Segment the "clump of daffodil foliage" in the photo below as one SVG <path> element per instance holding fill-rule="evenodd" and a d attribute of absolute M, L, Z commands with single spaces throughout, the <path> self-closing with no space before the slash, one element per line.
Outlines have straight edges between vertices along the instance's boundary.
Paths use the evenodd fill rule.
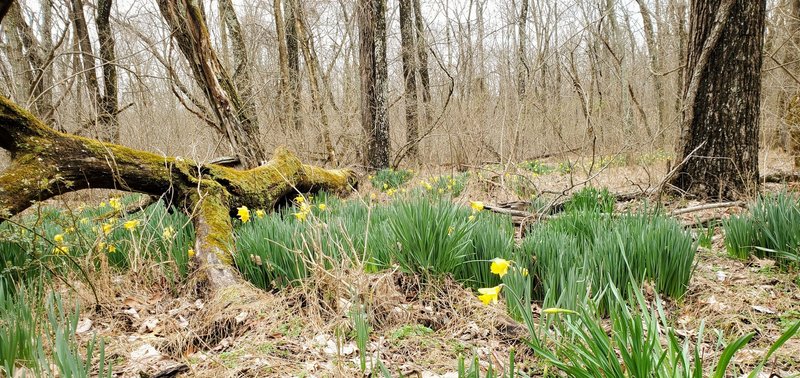
<path fill-rule="evenodd" d="M 411 180 L 414 176 L 414 172 L 410 170 L 398 169 L 400 170 L 388 169 L 382 169 L 368 177 L 373 187 L 382 191 L 386 191 L 390 189 L 397 189 Z"/>
<path fill-rule="evenodd" d="M 169 212 L 160 201 L 140 211 L 127 214 L 126 207 L 139 201 L 139 196 L 113 197 L 93 205 L 82 204 L 74 208 L 64 209 L 44 207 L 13 222 L 6 222 L 0 225 L 0 279 L 6 278 L 19 282 L 42 275 L 52 278 L 53 274 L 75 270 L 85 262 L 99 267 L 105 264 L 111 267 L 121 269 L 138 268 L 143 264 L 151 264 L 158 267 L 171 284 L 177 285 L 188 273 L 189 250 L 194 241 L 194 231 L 188 218 L 179 211 Z"/>

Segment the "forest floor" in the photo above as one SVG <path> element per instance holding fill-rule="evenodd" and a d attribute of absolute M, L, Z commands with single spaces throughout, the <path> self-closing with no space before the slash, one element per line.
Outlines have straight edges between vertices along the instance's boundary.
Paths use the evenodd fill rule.
<path fill-rule="evenodd" d="M 106 340 L 106 357 L 116 362 L 113 370 L 125 377 L 168 377 L 179 371 L 191 377 L 347 377 L 368 376 L 378 359 L 395 374 L 414 377 L 456 377 L 459 356 L 479 359 L 484 366 L 505 367 L 513 348 L 518 369 L 533 377 L 547 374 L 546 368 L 526 345 L 527 328 L 509 318 L 502 302 L 484 306 L 473 292 L 450 280 L 430 284 L 397 270 L 374 274 L 357 271 L 328 271 L 319 269 L 302 286 L 266 293 L 251 305 L 224 309 L 226 313 L 239 313 L 234 319 L 220 319 L 221 308 L 213 308 L 189 287 L 169 288 L 156 281 L 148 270 L 108 276 L 98 272 L 90 273 L 102 306 L 85 305 L 78 326 L 78 336 L 86 340 L 96 334 Z M 746 373 L 790 324 L 800 319 L 800 275 L 779 271 L 772 260 L 734 260 L 726 254 L 721 227 L 696 231 L 711 234 L 711 248 L 700 248 L 696 257 L 696 268 L 687 294 L 678 301 L 665 300 L 667 313 L 682 338 L 694 338 L 700 326 L 706 329 L 704 340 L 698 340 L 710 354 L 718 341 L 755 331 L 754 340 L 734 357 L 734 372 Z M 609 164 L 587 183 L 617 193 L 641 191 L 657 186 L 667 169 L 662 158 L 645 165 Z M 482 200 L 488 204 L 520 199 L 519 181 L 509 179 L 519 173 L 496 166 L 471 170 L 476 176 L 456 201 Z M 368 293 L 374 310 L 369 316 L 371 329 L 366 360 L 367 374 L 361 372 L 359 354 L 348 314 L 350 292 Z M 784 345 L 767 364 L 765 377 L 800 375 L 800 338 L 795 337 Z M 560 196 L 568 188 L 581 186 L 588 176 L 552 172 L 525 178 L 536 192 Z M 688 226 L 697 220 L 719 219 L 743 209 L 731 206 L 678 216 Z M 91 289 L 78 279 L 62 290 L 66 297 L 79 297 L 84 304 L 95 302 Z M 763 157 L 763 174 L 790 170 L 788 157 L 773 153 Z M 667 210 L 690 207 L 698 203 L 677 200 L 666 204 Z M 644 205 L 642 200 L 617 204 L 620 210 Z M 444 169 L 425 169 L 417 177 L 424 177 L 442 173 Z M 769 185 L 764 190 L 781 190 L 781 185 Z M 373 189 L 363 184 L 361 196 Z M 564 161 L 549 161 L 554 167 Z"/>

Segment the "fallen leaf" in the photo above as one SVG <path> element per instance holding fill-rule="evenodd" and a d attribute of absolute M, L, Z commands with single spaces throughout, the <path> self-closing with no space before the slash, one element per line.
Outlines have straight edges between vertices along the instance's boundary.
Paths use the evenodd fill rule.
<path fill-rule="evenodd" d="M 125 314 L 127 314 L 136 319 L 139 319 L 140 317 L 137 310 L 132 307 L 122 311 Z"/>
<path fill-rule="evenodd" d="M 241 323 L 245 320 L 246 320 L 248 316 L 248 312 L 242 312 L 236 316 L 235 319 L 237 323 Z"/>
<path fill-rule="evenodd" d="M 138 364 L 149 364 L 157 361 L 161 359 L 161 354 L 152 345 L 148 344 L 143 344 L 138 348 L 131 352 L 130 357 L 131 361 Z"/>
<path fill-rule="evenodd" d="M 93 324 L 92 320 L 88 318 L 85 318 L 80 320 L 77 324 L 75 333 L 77 334 L 81 334 L 86 332 L 90 330 Z"/>

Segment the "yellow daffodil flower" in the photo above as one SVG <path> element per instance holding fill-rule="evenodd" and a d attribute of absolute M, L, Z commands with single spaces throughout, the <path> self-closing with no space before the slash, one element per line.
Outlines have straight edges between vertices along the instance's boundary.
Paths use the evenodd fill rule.
<path fill-rule="evenodd" d="M 113 225 L 109 223 L 105 223 L 102 227 L 102 232 L 103 230 L 104 235 L 109 235 L 113 229 Z"/>
<path fill-rule="evenodd" d="M 321 211 L 325 211 L 327 209 L 327 205 L 323 203 L 322 203 L 318 205 L 319 210 Z"/>
<path fill-rule="evenodd" d="M 301 195 L 299 195 L 295 197 L 294 200 L 296 202 L 299 204 L 301 204 L 305 202 L 305 198 Z"/>
<path fill-rule="evenodd" d="M 475 215 L 470 215 L 468 218 L 469 221 L 474 221 L 476 219 Z"/>
<path fill-rule="evenodd" d="M 162 234 L 163 238 L 166 239 L 170 239 L 175 235 L 175 231 L 173 227 L 169 226 L 165 228 L 164 227 Z"/>
<path fill-rule="evenodd" d="M 70 227 L 65 230 L 66 235 L 67 234 L 69 234 L 75 232 L 75 228 L 74 227 Z"/>
<path fill-rule="evenodd" d="M 491 273 L 499 275 L 501 278 L 508 273 L 509 266 L 511 265 L 511 261 L 506 260 L 501 258 L 496 258 L 492 260 L 490 269 Z"/>
<path fill-rule="evenodd" d="M 106 202 L 101 202 L 99 205 L 100 208 L 105 208 L 106 206 Z"/>
<path fill-rule="evenodd" d="M 64 238 L 63 234 L 56 234 L 53 238 L 54 241 L 59 244 L 63 244 L 64 240 Z"/>
<path fill-rule="evenodd" d="M 306 220 L 308 213 L 304 212 L 301 211 L 301 212 L 294 213 L 295 218 L 299 221 L 302 222 Z"/>
<path fill-rule="evenodd" d="M 193 258 L 195 256 L 195 252 L 193 248 L 189 248 L 187 252 L 187 254 L 189 258 Z"/>
<path fill-rule="evenodd" d="M 478 297 L 483 303 L 487 305 L 491 303 L 497 302 L 499 294 L 504 284 L 499 285 L 491 288 L 479 288 L 478 291 L 480 294 Z"/>
<path fill-rule="evenodd" d="M 122 205 L 120 200 L 117 198 L 112 198 L 109 200 L 109 204 L 114 210 L 119 211 L 122 209 Z"/>
<path fill-rule="evenodd" d="M 115 253 L 117 250 L 116 246 L 112 244 L 107 246 L 109 247 L 107 249 L 109 254 L 110 253 Z"/>
<path fill-rule="evenodd" d="M 473 212 L 479 212 L 483 210 L 484 210 L 484 203 L 480 201 L 470 201 L 470 207 L 472 208 Z"/>
<path fill-rule="evenodd" d="M 392 188 L 391 188 L 386 191 L 387 195 L 391 197 L 396 193 L 396 189 Z"/>
<path fill-rule="evenodd" d="M 257 209 L 255 213 L 257 218 L 259 219 L 263 219 L 265 216 L 265 211 L 261 209 Z"/>
<path fill-rule="evenodd" d="M 131 231 L 135 229 L 135 228 L 139 226 L 140 222 L 139 220 L 128 220 L 130 221 L 126 221 L 123 225 L 125 229 Z"/>
<path fill-rule="evenodd" d="M 245 223 L 249 222 L 250 218 L 250 213 L 249 209 L 245 206 L 244 206 L 237 208 L 237 214 L 240 220 L 244 223 Z"/>
<path fill-rule="evenodd" d="M 69 247 L 67 246 L 65 246 L 61 245 L 63 246 L 58 246 L 54 248 L 53 253 L 57 255 L 62 254 L 66 255 L 67 254 L 69 253 Z"/>

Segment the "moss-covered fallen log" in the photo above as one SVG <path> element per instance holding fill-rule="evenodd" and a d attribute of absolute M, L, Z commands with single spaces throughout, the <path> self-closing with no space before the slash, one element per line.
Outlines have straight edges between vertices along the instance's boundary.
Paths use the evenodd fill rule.
<path fill-rule="evenodd" d="M 211 286 L 222 287 L 238 282 L 237 274 L 231 266 L 233 243 L 231 215 L 239 207 L 271 209 L 297 193 L 324 190 L 337 193 L 349 193 L 354 183 L 354 175 L 350 170 L 329 170 L 304 164 L 294 155 L 284 148 L 278 148 L 270 161 L 259 167 L 244 171 L 213 164 L 202 164 L 178 157 L 169 157 L 59 132 L 47 126 L 6 98 L 0 95 L 0 147 L 11 154 L 11 163 L 0 175 L 0 223 L 28 208 L 33 204 L 68 192 L 89 188 L 114 189 L 160 196 L 170 199 L 173 205 L 182 209 L 192 218 L 196 232 L 195 248 L 198 265 Z"/>

